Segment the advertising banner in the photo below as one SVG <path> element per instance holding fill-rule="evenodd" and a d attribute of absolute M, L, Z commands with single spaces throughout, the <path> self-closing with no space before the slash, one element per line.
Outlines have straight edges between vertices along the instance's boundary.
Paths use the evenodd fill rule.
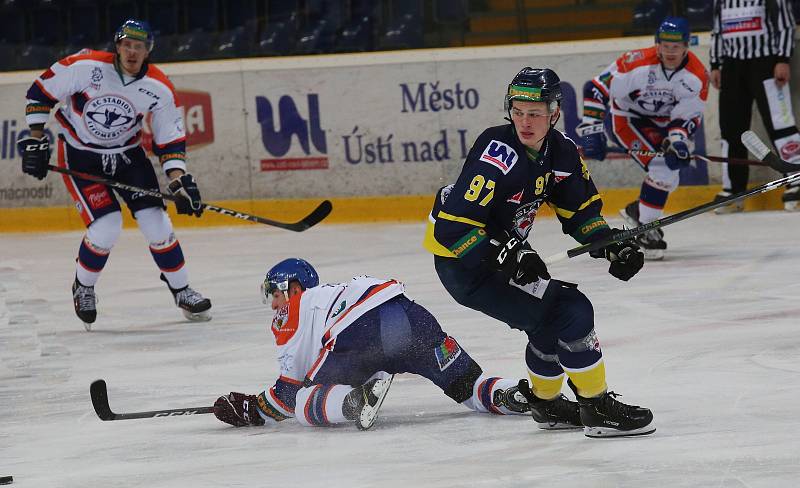
<path fill-rule="evenodd" d="M 365 54 L 253 59 L 162 65 L 175 86 L 187 129 L 188 167 L 195 174 L 205 200 L 320 198 L 395 195 L 430 195 L 456 177 L 467 153 L 480 132 L 490 126 L 504 124 L 503 98 L 509 81 L 524 66 L 553 68 L 563 80 L 564 102 L 558 127 L 572 137 L 581 117 L 583 85 L 625 51 L 652 45 L 651 36 L 600 41 Z M 38 72 L 0 75 L 0 161 L 7 170 L 0 173 L 0 207 L 69 205 L 71 201 L 58 177 L 51 175 L 42 183 L 21 173 L 14 141 L 27 130 L 24 118 L 25 92 Z M 638 187 L 642 180 L 641 169 L 624 155 L 612 154 L 605 162 L 587 162 L 599 188 Z M 718 154 L 717 91 L 711 90 L 702 127 L 697 139 L 698 151 Z M 718 183 L 719 170 L 701 164 L 682 172 L 682 185 Z M 703 61 L 707 61 L 708 35 L 691 48 Z M 149 144 L 149 120 L 145 120 L 145 144 Z M 52 118 L 47 130 L 58 129 Z"/>

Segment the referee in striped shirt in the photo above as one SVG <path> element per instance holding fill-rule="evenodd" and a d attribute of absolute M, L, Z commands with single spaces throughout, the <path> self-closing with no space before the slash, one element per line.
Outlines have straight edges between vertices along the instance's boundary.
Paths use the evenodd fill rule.
<path fill-rule="evenodd" d="M 714 0 L 714 9 L 710 56 L 711 67 L 710 80 L 713 86 L 720 90 L 719 103 L 719 115 L 724 157 L 747 159 L 747 151 L 740 140 L 740 135 L 750 127 L 754 99 L 770 137 L 784 160 L 800 160 L 800 136 L 791 112 L 791 101 L 786 99 L 790 110 L 781 110 L 784 97 L 780 96 L 780 90 L 790 79 L 790 59 L 794 50 L 795 34 L 795 19 L 791 9 L 791 0 Z M 723 189 L 718 198 L 745 190 L 748 182 L 749 166 L 725 164 L 723 170 Z M 787 188 L 783 197 L 785 210 L 800 210 L 800 185 Z M 741 211 L 743 207 L 741 203 L 718 209 L 718 213 Z"/>

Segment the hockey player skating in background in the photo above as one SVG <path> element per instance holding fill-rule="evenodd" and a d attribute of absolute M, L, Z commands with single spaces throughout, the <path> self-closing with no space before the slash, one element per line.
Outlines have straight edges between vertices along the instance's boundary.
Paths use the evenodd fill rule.
<path fill-rule="evenodd" d="M 154 42 L 153 34 L 146 22 L 128 20 L 115 32 L 116 53 L 85 50 L 57 62 L 38 77 L 27 92 L 26 118 L 31 135 L 19 141 L 23 171 L 39 179 L 45 178 L 50 155 L 49 142 L 43 128 L 53 107 L 62 102 L 55 116 L 59 126 L 57 166 L 116 180 L 129 185 L 158 190 L 156 174 L 142 147 L 142 121 L 149 112 L 152 116 L 153 150 L 170 181 L 168 188 L 172 194 L 182 197 L 176 204 L 178 213 L 200 216 L 202 212 L 200 193 L 192 175 L 186 172 L 185 155 L 185 132 L 181 111 L 177 108 L 173 86 L 164 73 L 147 61 Z M 88 329 L 96 319 L 96 299 L 94 287 L 121 232 L 122 220 L 120 205 L 110 187 L 64 175 L 63 179 L 87 228 L 78 251 L 75 280 L 72 287 L 75 311 Z M 175 236 L 162 199 L 116 189 L 132 213 L 149 244 L 152 256 L 171 292 L 177 306 L 192 320 L 208 320 L 211 302 L 188 286 L 188 276 L 181 247 Z"/>
<path fill-rule="evenodd" d="M 554 210 L 565 232 L 581 243 L 593 242 L 613 233 L 601 215 L 602 201 L 574 142 L 553 127 L 560 116 L 561 87 L 559 78 L 551 69 L 523 68 L 508 86 L 505 103 L 511 123 L 486 129 L 472 146 L 456 183 L 442 188 L 434 201 L 424 245 L 434 256 L 435 269 L 443 285 L 458 303 L 482 312 L 526 333 L 529 341 L 525 353 L 533 393 L 527 398 L 533 413 L 561 424 L 583 425 L 585 434 L 593 437 L 647 434 L 654 431 L 650 410 L 619 402 L 607 388 L 602 352 L 594 329 L 593 306 L 574 284 L 552 280 L 544 262 L 526 241 L 540 206 L 546 203 Z M 643 255 L 634 241 L 623 241 L 590 254 L 610 261 L 609 273 L 621 280 L 630 280 L 643 266 Z M 578 402 L 569 401 L 561 393 L 565 372 Z"/>
<path fill-rule="evenodd" d="M 631 226 L 652 222 L 662 217 L 669 194 L 679 186 L 679 170 L 689 165 L 694 145 L 693 137 L 700 125 L 708 93 L 708 75 L 702 63 L 688 48 L 690 33 L 686 19 L 670 17 L 664 20 L 657 29 L 654 47 L 626 52 L 584 88 L 584 110 L 582 123 L 576 129 L 586 157 L 603 161 L 606 154 L 606 139 L 603 122 L 610 107 L 612 133 L 616 142 L 626 150 L 663 151 L 665 156 L 631 154 L 632 158 L 639 163 L 646 173 L 638 201 L 630 203 L 621 213 Z M 667 246 L 661 229 L 655 229 L 636 238 L 647 259 L 662 259 Z"/>
<path fill-rule="evenodd" d="M 213 408 L 217 419 L 235 426 L 262 425 L 295 417 L 303 426 L 318 426 L 354 422 L 362 429 L 368 429 L 373 423 L 395 373 L 414 373 L 429 379 L 453 400 L 477 412 L 500 414 L 528 414 L 529 407 L 522 393 L 528 393 L 527 382 L 488 376 L 455 339 L 443 332 L 438 322 L 426 309 L 407 298 L 402 284 L 397 281 L 361 276 L 344 283 L 320 285 L 318 274 L 309 262 L 292 257 L 278 263 L 269 270 L 262 286 L 263 298 L 275 312 L 271 327 L 278 350 L 279 379 L 257 396 L 234 392 L 218 398 Z M 553 424 L 551 428 L 564 427 Z"/>

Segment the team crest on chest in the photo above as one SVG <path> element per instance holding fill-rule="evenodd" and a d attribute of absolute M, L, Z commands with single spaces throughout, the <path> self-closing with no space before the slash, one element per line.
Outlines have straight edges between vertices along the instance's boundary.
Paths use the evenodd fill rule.
<path fill-rule="evenodd" d="M 486 147 L 478 159 L 492 165 L 501 170 L 503 174 L 508 174 L 519 158 L 515 150 L 508 145 L 502 142 L 493 139 Z"/>
<path fill-rule="evenodd" d="M 544 200 L 541 198 L 530 203 L 520 206 L 517 210 L 514 216 L 514 229 L 517 235 L 522 239 L 526 239 L 530 232 L 539 209 Z"/>
<path fill-rule="evenodd" d="M 85 104 L 83 115 L 83 121 L 89 131 L 100 140 L 113 140 L 131 128 L 136 119 L 135 109 L 131 102 L 118 95 L 105 95 L 90 100 Z"/>

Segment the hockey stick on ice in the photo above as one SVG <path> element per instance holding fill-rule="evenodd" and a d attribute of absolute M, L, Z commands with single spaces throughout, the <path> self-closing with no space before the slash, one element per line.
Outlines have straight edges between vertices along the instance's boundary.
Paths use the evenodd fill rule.
<path fill-rule="evenodd" d="M 93 406 L 95 411 L 100 419 L 104 421 L 132 419 L 177 416 L 181 416 L 213 413 L 213 407 L 199 407 L 149 411 L 126 413 L 116 413 L 111 410 L 109 405 L 106 382 L 101 379 L 93 382 L 90 387 L 90 393 Z"/>
<path fill-rule="evenodd" d="M 599 241 L 581 246 L 549 256 L 544 260 L 547 265 L 575 257 L 607 246 L 612 243 L 630 239 L 651 230 L 669 225 L 749 197 L 768 192 L 795 182 L 800 182 L 800 173 L 796 173 L 754 188 L 674 214 L 632 229 L 625 229 Z M 784 173 L 800 170 L 800 165 L 796 165 L 783 161 L 774 153 L 751 131 L 746 131 L 742 136 L 742 143 L 759 159 L 777 171 Z"/>
<path fill-rule="evenodd" d="M 220 207 L 203 202 L 201 206 L 206 210 L 252 222 L 259 223 L 292 231 L 301 232 L 317 224 L 330 214 L 332 207 L 330 200 L 324 200 L 312 212 L 302 219 L 293 223 L 280 222 L 233 210 Z M 180 198 L 170 194 L 163 194 L 158 191 L 140 188 L 97 176 L 52 165 L 48 165 L 49 170 L 78 178 L 84 180 L 104 184 L 116 188 L 146 195 L 175 202 Z"/>

